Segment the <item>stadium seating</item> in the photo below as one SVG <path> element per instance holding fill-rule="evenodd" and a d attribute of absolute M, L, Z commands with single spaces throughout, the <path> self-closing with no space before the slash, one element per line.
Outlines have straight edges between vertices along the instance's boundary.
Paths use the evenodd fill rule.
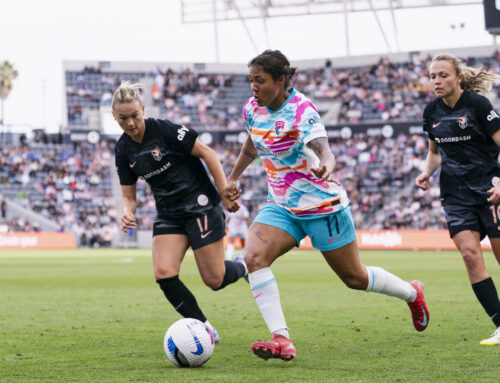
<path fill-rule="evenodd" d="M 106 145 L 95 147 L 85 142 L 76 142 L 72 144 L 37 143 L 33 141 L 24 143 L 18 146 L 6 146 L 1 149 L 0 165 L 0 194 L 24 206 L 56 223 L 60 231 L 70 231 L 75 233 L 83 246 L 105 245 L 109 241 L 109 235 L 117 231 L 116 210 L 112 196 L 110 174 L 111 152 Z M 9 221 L 10 230 L 17 230 L 22 219 L 15 217 Z M 31 231 L 28 224 L 23 231 Z"/>
<path fill-rule="evenodd" d="M 118 216 L 116 200 L 120 200 L 119 189 L 113 189 L 112 175 L 114 171 L 111 146 L 104 142 L 96 146 L 83 142 L 68 144 L 49 142 L 36 134 L 30 141 L 24 137 L 17 145 L 3 147 L 0 152 L 0 194 L 56 222 L 60 230 L 76 232 L 80 246 L 107 246 L 118 230 Z M 425 136 L 404 134 L 391 138 L 356 133 L 350 139 L 332 138 L 330 144 L 337 161 L 336 178 L 341 180 L 350 197 L 356 226 L 361 229 L 437 229 L 446 227 L 438 197 L 439 189 L 436 175 L 431 190 L 425 193 L 414 186 L 414 180 L 426 156 L 427 145 Z M 145 97 L 160 111 L 160 117 L 193 126 L 200 132 L 218 129 L 241 130 L 244 125 L 240 116 L 241 106 L 250 94 L 248 79 L 242 74 L 216 74 L 196 73 L 189 69 L 175 70 L 169 69 L 150 72 L 118 72 L 103 71 L 98 67 L 86 67 L 79 71 L 66 71 L 66 93 L 69 128 L 94 128 L 95 121 L 88 117 L 102 106 L 109 106 L 113 90 L 124 80 L 152 84 Z M 325 102 L 339 105 L 335 119 L 341 123 L 380 121 L 414 121 L 420 125 L 422 109 L 432 97 L 426 71 L 430 58 L 420 59 L 414 57 L 409 62 L 393 63 L 383 57 L 376 65 L 345 68 L 331 66 L 303 70 L 297 74 L 294 85 L 319 103 Z M 241 178 L 242 202 L 246 204 L 253 219 L 266 199 L 267 185 L 263 167 L 256 161 Z M 150 230 L 156 213 L 154 199 L 146 183 L 139 179 L 137 191 L 138 206 L 137 219 L 139 229 Z M 241 145 L 233 142 L 215 142 L 211 145 L 217 153 L 227 175 L 234 165 Z M 19 217 L 0 218 L 0 231 L 36 231 L 42 229 Z M 489 57 L 468 58 L 467 64 L 477 67 L 482 65 L 493 72 L 500 73 L 500 53 Z M 500 97 L 500 87 L 496 84 L 494 100 Z"/>

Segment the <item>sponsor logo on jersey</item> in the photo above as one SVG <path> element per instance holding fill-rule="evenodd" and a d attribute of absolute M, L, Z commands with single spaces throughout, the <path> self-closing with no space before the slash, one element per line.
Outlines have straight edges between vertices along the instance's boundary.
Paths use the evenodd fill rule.
<path fill-rule="evenodd" d="M 458 118 L 458 122 L 459 126 L 461 129 L 465 129 L 467 126 L 467 116 L 462 116 Z"/>
<path fill-rule="evenodd" d="M 487 116 L 487 121 L 491 121 L 496 118 L 500 118 L 500 117 L 495 110 L 491 110 L 489 114 Z"/>
<path fill-rule="evenodd" d="M 278 157 L 285 157 L 290 155 L 291 153 L 292 155 L 292 150 L 273 151 L 270 149 L 266 147 L 262 147 L 262 149 L 261 149 L 264 154 L 267 154 L 272 155 Z"/>
<path fill-rule="evenodd" d="M 170 162 L 165 163 L 162 167 L 151 172 L 141 177 L 138 177 L 144 180 L 146 180 L 156 175 L 160 174 L 172 166 Z"/>
<path fill-rule="evenodd" d="M 469 135 L 467 136 L 449 137 L 445 137 L 441 138 L 435 137 L 435 141 L 438 143 L 452 143 L 471 140 L 471 136 Z"/>
<path fill-rule="evenodd" d="M 177 130 L 178 135 L 177 138 L 180 142 L 181 141 L 184 139 L 186 132 L 190 131 L 185 127 L 183 126 Z"/>
<path fill-rule="evenodd" d="M 276 135 L 278 135 L 280 134 L 280 130 L 282 130 L 285 125 L 285 122 L 283 121 L 276 121 L 275 123 L 275 127 L 274 127 Z"/>
<path fill-rule="evenodd" d="M 318 116 L 314 115 L 308 119 L 308 123 L 309 125 L 313 125 L 317 123 L 320 123 L 320 120 Z"/>
<path fill-rule="evenodd" d="M 208 197 L 204 194 L 200 194 L 197 199 L 198 204 L 201 206 L 205 206 L 207 205 L 209 201 Z"/>
<path fill-rule="evenodd" d="M 160 150 L 158 146 L 156 146 L 151 152 L 153 157 L 156 161 L 160 161 L 162 159 L 162 155 Z"/>
<path fill-rule="evenodd" d="M 132 168 L 135 166 L 136 162 L 135 160 L 134 162 L 129 164 L 129 167 Z"/>
<path fill-rule="evenodd" d="M 442 123 L 440 122 L 436 123 L 434 123 L 432 124 L 432 128 L 436 128 L 437 127 Z"/>

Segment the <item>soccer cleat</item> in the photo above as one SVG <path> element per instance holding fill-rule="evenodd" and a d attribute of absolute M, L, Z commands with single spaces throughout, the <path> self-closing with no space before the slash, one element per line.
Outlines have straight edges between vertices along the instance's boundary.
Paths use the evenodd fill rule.
<path fill-rule="evenodd" d="M 244 260 L 244 253 L 242 252 L 243 253 L 239 253 L 235 256 L 234 261 L 243 265 L 245 269 L 245 273 L 243 277 L 247 283 L 249 282 L 248 275 L 248 270 L 246 264 Z"/>
<path fill-rule="evenodd" d="M 215 344 L 219 343 L 220 339 L 219 335 L 215 327 L 207 326 L 206 324 L 206 328 L 209 334 L 213 339 Z"/>
<path fill-rule="evenodd" d="M 415 280 L 409 283 L 416 289 L 417 293 L 416 299 L 412 302 L 408 302 L 408 305 L 411 311 L 414 326 L 417 331 L 423 331 L 427 328 L 429 321 L 429 313 L 424 296 L 424 286 L 419 280 Z"/>
<path fill-rule="evenodd" d="M 281 359 L 285 361 L 290 361 L 296 357 L 296 350 L 294 345 L 291 340 L 281 335 L 274 335 L 272 340 L 268 341 L 258 341 L 252 344 L 252 352 L 257 356 L 265 360 L 273 358 L 277 358 Z"/>
<path fill-rule="evenodd" d="M 480 343 L 480 345 L 500 345 L 500 327 L 498 327 L 495 332 L 494 332 L 490 338 L 483 340 Z"/>

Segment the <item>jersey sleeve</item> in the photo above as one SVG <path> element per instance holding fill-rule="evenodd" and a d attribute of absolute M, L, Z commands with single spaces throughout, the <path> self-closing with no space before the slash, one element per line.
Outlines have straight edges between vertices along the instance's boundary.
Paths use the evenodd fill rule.
<path fill-rule="evenodd" d="M 176 146 L 180 147 L 185 154 L 190 154 L 193 148 L 197 138 L 198 134 L 194 129 L 173 123 L 167 120 L 159 120 L 159 125 L 162 135 L 167 139 L 167 143 Z"/>
<path fill-rule="evenodd" d="M 250 134 L 249 116 L 248 117 L 249 110 L 248 112 L 248 107 L 250 104 L 250 100 L 251 99 L 247 100 L 243 106 L 242 111 L 242 117 L 244 121 L 245 125 L 246 132 Z"/>
<path fill-rule="evenodd" d="M 435 139 L 431 131 L 430 111 L 430 104 L 428 104 L 425 108 L 423 114 L 423 129 L 424 131 L 427 135 L 430 140 L 435 141 Z"/>
<path fill-rule="evenodd" d="M 476 117 L 478 120 L 482 129 L 483 129 L 487 135 L 491 136 L 500 129 L 500 117 L 497 111 L 493 107 L 490 101 L 484 96 L 480 96 L 477 100 L 476 107 Z"/>
<path fill-rule="evenodd" d="M 316 138 L 323 137 L 328 138 L 325 127 L 316 109 L 312 104 L 313 103 L 308 102 L 308 104 L 301 119 L 301 131 L 303 138 L 304 145 Z"/>
<path fill-rule="evenodd" d="M 120 183 L 120 185 L 134 185 L 137 181 L 138 177 L 131 171 L 128 159 L 124 153 L 122 145 L 117 145 L 115 149 L 115 163 Z"/>

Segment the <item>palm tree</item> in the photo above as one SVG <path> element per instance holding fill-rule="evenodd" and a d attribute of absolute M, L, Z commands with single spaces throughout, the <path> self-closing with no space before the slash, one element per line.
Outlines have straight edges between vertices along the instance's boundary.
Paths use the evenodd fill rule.
<path fill-rule="evenodd" d="M 4 101 L 8 96 L 13 87 L 13 80 L 18 76 L 18 72 L 8 60 L 4 60 L 4 62 L 0 64 L 0 124 L 2 139 L 3 142 L 3 130 L 4 120 L 3 122 L 4 114 Z"/>

